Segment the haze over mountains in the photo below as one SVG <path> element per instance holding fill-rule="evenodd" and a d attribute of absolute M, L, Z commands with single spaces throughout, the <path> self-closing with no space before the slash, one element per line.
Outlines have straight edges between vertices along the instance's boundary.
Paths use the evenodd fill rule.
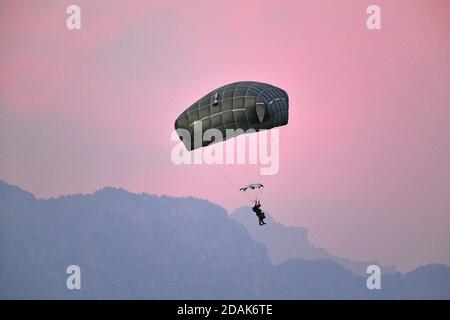
<path fill-rule="evenodd" d="M 275 264 L 279 264 L 293 258 L 299 258 L 307 260 L 331 259 L 358 275 L 366 276 L 366 270 L 369 265 L 378 264 L 376 261 L 356 261 L 346 258 L 333 256 L 324 248 L 314 246 L 308 239 L 308 230 L 302 227 L 288 227 L 274 220 L 270 215 L 266 213 L 267 218 L 266 220 L 267 224 L 262 229 L 255 221 L 255 217 L 250 207 L 245 206 L 237 209 L 230 215 L 245 226 L 254 240 L 265 245 L 267 249 L 272 262 Z M 396 271 L 394 266 L 381 266 L 383 274 L 393 273 Z"/>
<path fill-rule="evenodd" d="M 246 299 L 318 299 L 427 298 L 450 299 L 450 267 L 442 264 L 432 264 L 420 267 L 408 273 L 382 274 L 382 290 L 367 290 L 365 277 L 356 275 L 327 253 L 325 249 L 316 248 L 307 241 L 306 231 L 293 230 L 288 239 L 298 239 L 299 246 L 288 250 L 286 254 L 277 256 L 274 251 L 281 236 L 277 234 L 277 228 L 286 228 L 272 221 L 274 241 L 265 245 L 254 239 L 254 231 L 245 229 L 245 214 L 238 212 L 232 217 L 242 219 L 242 223 L 230 217 L 224 209 L 207 201 L 190 198 L 177 198 L 130 193 L 122 189 L 105 188 L 92 194 L 63 196 L 55 199 L 41 200 L 19 188 L 0 181 L 0 299 L 37 299 L 109 299 L 113 298 L 134 299 L 214 299 L 223 298 Z M 77 264 L 81 269 L 81 290 L 67 290 L 66 285 L 66 267 Z"/>

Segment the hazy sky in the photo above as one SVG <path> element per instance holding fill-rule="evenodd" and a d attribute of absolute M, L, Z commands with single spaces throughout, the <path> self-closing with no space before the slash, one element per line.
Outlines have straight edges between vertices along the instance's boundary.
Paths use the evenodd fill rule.
<path fill-rule="evenodd" d="M 186 1 L 5 1 L 0 2 L 0 178 L 43 197 L 72 193 L 88 193 L 107 185 L 119 186 L 131 191 L 205 198 L 231 210 L 246 204 L 246 200 L 212 169 L 205 166 L 174 166 L 169 155 L 174 145 L 170 138 L 175 117 L 205 93 L 224 84 L 241 80 L 253 80 L 271 83 L 286 90 L 290 98 L 289 124 L 281 129 L 280 171 L 276 176 L 265 178 L 263 207 L 281 223 L 307 227 L 312 241 L 336 254 L 358 259 L 371 259 L 407 270 L 424 263 L 443 262 L 450 264 L 449 124 L 450 118 L 450 1 L 278 1 L 222 0 Z M 81 30 L 69 31 L 66 27 L 66 9 L 71 3 L 81 6 Z M 381 30 L 369 31 L 366 26 L 366 9 L 372 3 L 381 7 Z M 254 168 L 237 167 L 242 180 L 259 179 Z"/>

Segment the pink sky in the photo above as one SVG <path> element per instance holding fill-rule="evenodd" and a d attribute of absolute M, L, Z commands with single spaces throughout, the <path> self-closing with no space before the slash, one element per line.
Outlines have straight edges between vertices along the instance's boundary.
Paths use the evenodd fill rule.
<path fill-rule="evenodd" d="M 281 223 L 306 227 L 314 244 L 328 248 L 331 253 L 357 259 L 371 259 L 407 270 L 429 262 L 450 262 L 449 128 L 450 110 L 450 5 L 448 1 L 218 1 L 106 1 L 1 1 L 0 9 L 0 178 L 43 197 L 72 193 L 88 193 L 107 185 L 119 186 L 131 191 L 205 198 L 230 210 L 246 204 L 245 200 L 212 170 L 203 166 L 174 166 L 170 160 L 172 124 L 180 112 L 208 91 L 227 83 L 242 80 L 254 80 L 274 84 L 286 90 L 290 97 L 290 123 L 281 130 L 281 166 L 278 175 L 268 178 L 263 205 Z M 65 28 L 66 6 L 77 3 L 81 8 L 82 27 L 81 31 L 70 31 Z M 382 30 L 370 31 L 366 28 L 366 9 L 371 3 L 381 6 Z"/>

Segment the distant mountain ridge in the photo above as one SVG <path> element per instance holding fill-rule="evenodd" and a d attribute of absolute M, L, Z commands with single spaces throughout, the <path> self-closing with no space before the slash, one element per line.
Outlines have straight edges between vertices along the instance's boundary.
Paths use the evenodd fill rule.
<path fill-rule="evenodd" d="M 450 299 L 450 267 L 443 265 L 426 265 L 406 274 L 382 275 L 382 290 L 367 290 L 365 278 L 356 275 L 331 259 L 306 260 L 302 259 L 290 259 L 276 266 L 272 265 L 266 247 L 252 239 L 245 226 L 229 217 L 223 208 L 204 200 L 130 193 L 122 189 L 104 188 L 92 194 L 62 196 L 55 199 L 41 200 L 21 189 L 0 181 L 0 299 L 234 299 L 401 299 L 405 298 Z M 66 285 L 66 267 L 74 264 L 80 266 L 82 290 L 67 290 Z"/>
<path fill-rule="evenodd" d="M 254 221 L 257 221 L 250 207 L 247 206 L 236 209 L 230 216 L 243 224 L 247 229 L 254 240 L 266 246 L 271 260 L 275 264 L 279 264 L 291 259 L 298 258 L 308 260 L 331 259 L 358 275 L 362 276 L 366 276 L 366 270 L 369 265 L 378 264 L 376 261 L 356 261 L 346 258 L 333 256 L 324 248 L 314 246 L 309 240 L 307 235 L 308 231 L 302 227 L 288 227 L 274 220 L 270 215 L 266 213 L 267 223 L 263 229 Z M 384 274 L 397 272 L 394 266 L 380 266 Z"/>

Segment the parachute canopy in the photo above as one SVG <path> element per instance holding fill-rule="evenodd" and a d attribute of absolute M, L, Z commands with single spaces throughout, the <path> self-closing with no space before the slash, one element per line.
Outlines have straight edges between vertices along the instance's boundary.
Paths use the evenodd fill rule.
<path fill-rule="evenodd" d="M 249 129 L 256 131 L 282 126 L 288 124 L 288 95 L 284 90 L 269 84 L 251 81 L 242 81 L 229 84 L 212 91 L 186 109 L 175 121 L 175 128 L 180 138 L 188 150 L 192 150 L 225 140 L 246 132 Z M 218 139 L 211 141 L 203 141 L 202 137 L 205 131 L 212 128 L 218 129 L 222 134 L 222 140 Z M 200 132 L 202 136 L 199 140 L 194 143 L 194 128 L 201 128 Z M 184 138 L 178 129 L 183 129 L 190 133 L 190 140 Z M 232 135 L 225 131 L 228 129 L 239 130 Z"/>
<path fill-rule="evenodd" d="M 255 190 L 253 189 L 259 189 L 265 187 L 260 183 L 252 183 L 254 184 L 249 184 L 241 188 L 240 187 L 240 191 L 244 191 L 244 192 L 249 189 Z"/>

